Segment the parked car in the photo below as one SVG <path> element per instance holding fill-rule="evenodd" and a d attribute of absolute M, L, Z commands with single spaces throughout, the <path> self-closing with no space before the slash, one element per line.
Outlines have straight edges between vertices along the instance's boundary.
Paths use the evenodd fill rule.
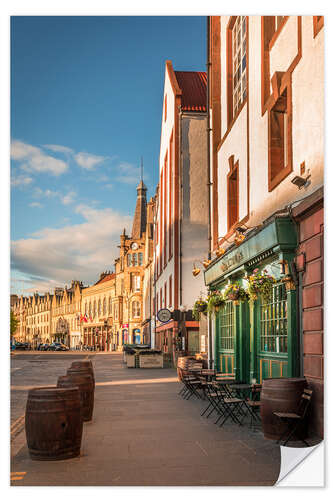
<path fill-rule="evenodd" d="M 66 345 L 62 343 L 58 342 L 52 342 L 48 347 L 47 351 L 48 350 L 55 351 L 65 351 L 69 350 L 69 347 Z"/>
<path fill-rule="evenodd" d="M 29 349 L 29 345 L 26 341 L 25 343 L 20 342 L 16 342 L 14 345 L 14 349 L 17 350 L 27 350 Z"/>
<path fill-rule="evenodd" d="M 50 345 L 49 343 L 44 343 L 46 344 L 42 344 L 40 348 L 40 350 L 45 351 L 47 351 Z"/>

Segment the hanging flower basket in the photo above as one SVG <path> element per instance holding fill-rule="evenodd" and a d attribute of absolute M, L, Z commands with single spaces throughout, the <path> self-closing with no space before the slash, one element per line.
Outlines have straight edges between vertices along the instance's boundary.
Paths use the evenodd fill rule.
<path fill-rule="evenodd" d="M 213 291 L 209 293 L 207 309 L 209 313 L 216 312 L 217 312 L 226 305 L 226 301 L 223 295 L 220 291 Z"/>
<path fill-rule="evenodd" d="M 204 298 L 199 298 L 194 304 L 192 312 L 193 316 L 197 322 L 200 318 L 200 313 L 206 314 L 207 312 L 207 300 L 203 299 Z"/>
<path fill-rule="evenodd" d="M 244 288 L 237 284 L 229 284 L 225 291 L 225 299 L 233 301 L 235 305 L 239 305 L 240 302 L 244 302 L 248 300 L 249 300 L 249 298 L 248 294 Z"/>
<path fill-rule="evenodd" d="M 276 283 L 276 279 L 272 276 L 268 274 L 266 270 L 260 273 L 258 269 L 254 269 L 253 273 L 247 278 L 249 285 L 247 290 L 251 301 L 257 300 L 259 295 L 267 303 L 270 299 L 272 294 L 273 284 Z"/>

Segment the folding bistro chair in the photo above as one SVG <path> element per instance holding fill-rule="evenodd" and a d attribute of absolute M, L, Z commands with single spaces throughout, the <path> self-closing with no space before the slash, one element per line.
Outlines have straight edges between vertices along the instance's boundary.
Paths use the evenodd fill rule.
<path fill-rule="evenodd" d="M 251 397 L 246 399 L 246 403 L 250 410 L 250 414 L 251 418 L 250 425 L 251 429 L 254 429 L 254 424 L 256 421 L 260 422 L 260 415 L 259 411 L 261 406 L 261 401 L 259 400 L 260 394 L 262 387 L 262 385 L 258 384 L 253 384 L 251 390 Z"/>
<path fill-rule="evenodd" d="M 217 382 L 213 382 L 212 387 L 215 392 L 216 396 L 216 405 L 219 416 L 215 422 L 216 424 L 222 419 L 223 419 L 220 425 L 221 428 L 230 417 L 235 423 L 242 425 L 242 421 L 246 413 L 241 409 L 244 404 L 244 400 L 239 398 L 234 397 L 230 397 L 227 391 L 221 388 L 221 387 Z M 243 416 L 242 420 L 240 420 L 240 416 Z"/>
<path fill-rule="evenodd" d="M 283 422 L 288 424 L 288 428 L 280 437 L 278 441 L 277 439 L 277 444 L 281 443 L 285 437 L 286 439 L 281 445 L 285 446 L 294 434 L 296 436 L 307 446 L 311 446 L 303 438 L 299 433 L 299 429 L 301 425 L 305 420 L 307 413 L 308 409 L 310 405 L 313 391 L 308 389 L 304 389 L 301 399 L 298 406 L 297 412 L 295 413 L 273 412 L 273 414 L 279 418 Z"/>
<path fill-rule="evenodd" d="M 181 391 L 181 394 L 184 399 L 189 400 L 193 395 L 197 397 L 198 399 L 202 399 L 201 395 L 200 395 L 199 391 L 201 388 L 201 382 L 196 376 L 190 375 L 184 375 L 182 380 L 184 385 L 184 391 Z"/>

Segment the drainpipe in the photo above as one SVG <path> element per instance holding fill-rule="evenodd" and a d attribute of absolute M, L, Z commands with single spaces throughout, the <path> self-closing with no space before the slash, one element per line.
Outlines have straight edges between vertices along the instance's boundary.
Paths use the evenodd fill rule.
<path fill-rule="evenodd" d="M 211 242 L 212 238 L 211 235 L 211 180 L 210 157 L 210 143 L 211 145 L 210 137 L 211 133 L 210 122 L 210 89 L 211 73 L 210 46 L 210 16 L 207 16 L 207 39 L 206 43 L 207 49 L 207 61 L 206 65 L 207 69 L 207 102 L 206 106 L 207 110 L 207 177 L 208 199 L 208 260 L 212 259 L 211 258 Z M 211 370 L 214 364 L 213 354 L 212 335 L 212 321 L 211 314 L 208 314 L 208 319 L 207 323 L 208 331 L 208 365 Z"/>
<path fill-rule="evenodd" d="M 178 147 L 179 155 L 179 168 L 180 186 L 180 190 L 179 197 L 180 195 L 179 206 L 179 215 L 178 213 L 179 219 L 179 306 L 181 306 L 183 301 L 182 275 L 182 230 L 183 208 L 183 166 L 182 161 L 183 157 L 182 152 L 182 114 L 181 108 L 179 105 L 179 123 L 178 127 L 179 133 L 179 149 Z"/>
<path fill-rule="evenodd" d="M 207 69 L 207 90 L 206 94 L 207 102 L 206 106 L 207 116 L 207 177 L 208 199 L 208 260 L 212 259 L 211 258 L 211 239 L 212 241 L 211 232 L 211 183 L 210 160 L 210 135 L 211 131 L 210 124 L 210 73 L 211 69 L 210 52 L 210 16 L 207 16 L 207 43 L 206 41 L 207 49 L 207 61 L 206 65 Z"/>

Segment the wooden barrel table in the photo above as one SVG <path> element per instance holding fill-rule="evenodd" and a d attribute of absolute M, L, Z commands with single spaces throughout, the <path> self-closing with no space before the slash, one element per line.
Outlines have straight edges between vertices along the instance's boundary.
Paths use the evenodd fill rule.
<path fill-rule="evenodd" d="M 270 378 L 263 380 L 262 385 L 261 398 L 261 406 L 260 410 L 263 430 L 265 438 L 274 440 L 278 440 L 283 433 L 287 430 L 288 426 L 272 413 L 275 412 L 296 412 L 304 389 L 308 386 L 305 378 Z M 302 431 L 304 438 L 306 433 L 304 428 Z"/>
<path fill-rule="evenodd" d="M 32 460 L 61 460 L 73 458 L 79 456 L 81 444 L 83 423 L 81 415 L 81 403 L 79 391 L 77 387 L 62 388 L 54 387 L 41 387 L 29 390 L 26 407 L 25 420 L 25 427 L 28 450 Z"/>
<path fill-rule="evenodd" d="M 82 373 L 69 373 L 69 369 L 66 376 L 59 377 L 57 382 L 58 387 L 69 387 L 74 386 L 78 387 L 80 393 L 81 399 L 81 403 L 82 417 L 84 422 L 91 421 L 92 419 L 94 404 L 94 390 L 92 376 L 88 372 Z"/>
<path fill-rule="evenodd" d="M 82 361 L 76 361 L 72 362 L 70 369 L 72 373 L 77 372 L 81 372 L 85 371 L 91 374 L 93 381 L 94 389 L 95 387 L 95 380 L 93 366 L 91 361 L 89 360 L 86 360 Z"/>

